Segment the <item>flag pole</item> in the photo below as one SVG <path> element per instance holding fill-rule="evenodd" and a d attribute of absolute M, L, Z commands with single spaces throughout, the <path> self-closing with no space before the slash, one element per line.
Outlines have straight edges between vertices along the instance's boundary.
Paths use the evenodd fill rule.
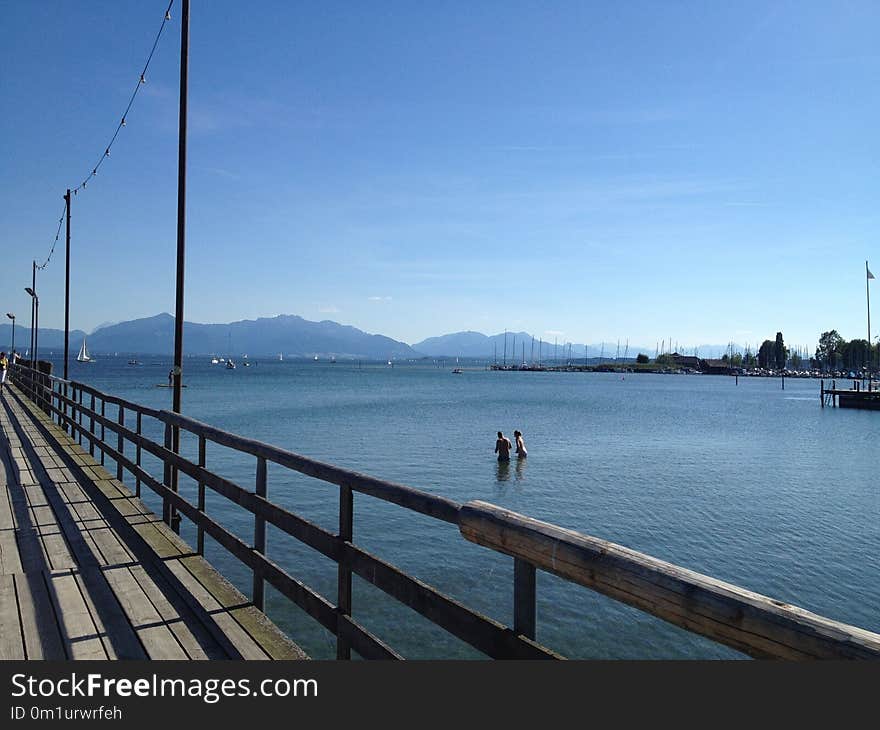
<path fill-rule="evenodd" d="M 872 349 L 871 342 L 870 308 L 869 287 L 869 281 L 875 276 L 869 271 L 867 259 L 866 262 L 866 289 L 867 311 L 868 341 L 868 362 L 869 378 L 870 380 L 871 362 L 871 353 Z"/>

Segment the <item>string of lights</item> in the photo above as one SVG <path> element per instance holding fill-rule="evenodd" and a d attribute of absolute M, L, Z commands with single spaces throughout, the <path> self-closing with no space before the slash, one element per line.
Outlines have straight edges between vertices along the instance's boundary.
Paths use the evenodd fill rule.
<path fill-rule="evenodd" d="M 143 69 L 137 83 L 121 116 L 113 135 L 100 158 L 93 167 L 89 175 L 76 187 L 69 191 L 74 195 L 86 188 L 87 182 L 96 176 L 99 169 L 103 163 L 110 155 L 110 151 L 119 134 L 120 130 L 125 127 L 128 115 L 140 89 L 146 82 L 147 72 L 161 37 L 166 25 L 171 19 L 171 10 L 175 0 L 170 0 L 162 21 Z M 68 201 L 66 202 L 51 249 L 45 261 L 35 268 L 42 270 L 46 268 L 50 262 L 60 236 Z"/>
<path fill-rule="evenodd" d="M 50 251 L 44 263 L 35 268 L 42 270 L 46 268 L 51 260 L 53 254 L 60 236 L 61 228 L 63 224 L 66 211 L 66 201 L 65 206 L 62 210 L 62 215 L 61 215 L 55 237 Z"/>
<path fill-rule="evenodd" d="M 148 69 L 166 24 L 171 20 L 171 9 L 175 0 L 170 0 L 147 60 L 125 109 L 121 116 L 113 135 L 101 156 L 90 172 L 77 187 L 73 188 L 71 192 L 75 195 L 82 189 L 86 188 L 88 182 L 97 175 L 99 169 L 103 163 L 110 155 L 111 149 L 121 129 L 126 126 L 127 117 L 140 89 L 146 82 Z"/>

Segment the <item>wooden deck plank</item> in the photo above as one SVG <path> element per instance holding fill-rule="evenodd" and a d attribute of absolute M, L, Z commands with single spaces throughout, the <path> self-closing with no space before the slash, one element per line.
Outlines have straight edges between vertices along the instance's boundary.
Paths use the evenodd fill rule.
<path fill-rule="evenodd" d="M 24 659 L 25 655 L 14 580 L 12 575 L 0 575 L 0 660 Z"/>
<path fill-rule="evenodd" d="M 27 659 L 62 660 L 67 658 L 52 602 L 47 590 L 45 574 L 41 572 L 14 576 L 19 600 L 19 609 Z"/>
<path fill-rule="evenodd" d="M 150 659 L 188 659 L 187 655 L 166 623 L 147 596 L 138 582 L 126 567 L 104 569 L 103 573 Z"/>
<path fill-rule="evenodd" d="M 158 574 L 148 575 L 142 565 L 129 566 L 130 571 L 162 617 L 167 623 L 191 659 L 227 659 L 228 655 L 199 619 L 188 608 L 167 581 Z"/>
<path fill-rule="evenodd" d="M 49 578 L 50 594 L 58 617 L 61 633 L 67 652 L 72 659 L 107 659 L 109 656 L 87 605 L 79 589 L 73 572 L 52 574 Z"/>
<path fill-rule="evenodd" d="M 228 609 L 230 613 L 261 648 L 274 659 L 304 659 L 302 652 L 274 624 L 267 620 L 264 614 L 251 604 L 247 598 L 221 575 L 205 560 L 200 556 L 190 556 L 179 560 L 189 571 L 212 595 L 220 604 Z"/>
<path fill-rule="evenodd" d="M 184 565 L 178 560 L 167 560 L 166 565 L 185 588 L 189 596 L 196 601 L 203 610 L 208 612 L 212 621 L 222 632 L 225 637 L 232 645 L 233 649 L 230 653 L 234 656 L 238 654 L 242 659 L 262 660 L 270 657 L 251 636 L 242 627 L 230 613 L 228 609 L 220 604 L 214 597 Z"/>
<path fill-rule="evenodd" d="M 23 572 L 23 567 L 21 563 L 19 551 L 16 531 L 12 529 L 2 529 L 0 532 L 0 574 L 6 575 Z"/>
<path fill-rule="evenodd" d="M 136 633 L 101 569 L 80 570 L 73 575 L 100 635 L 109 659 L 146 659 L 147 655 Z"/>

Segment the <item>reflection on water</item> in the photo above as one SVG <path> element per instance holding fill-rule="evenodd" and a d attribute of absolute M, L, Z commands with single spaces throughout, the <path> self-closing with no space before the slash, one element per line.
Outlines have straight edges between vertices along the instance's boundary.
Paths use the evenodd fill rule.
<path fill-rule="evenodd" d="M 527 462 L 527 458 L 521 457 L 516 460 L 515 473 L 515 477 L 517 481 L 521 481 L 525 479 L 525 474 Z"/>
<path fill-rule="evenodd" d="M 497 460 L 496 479 L 498 482 L 509 481 L 510 477 L 510 460 Z"/>

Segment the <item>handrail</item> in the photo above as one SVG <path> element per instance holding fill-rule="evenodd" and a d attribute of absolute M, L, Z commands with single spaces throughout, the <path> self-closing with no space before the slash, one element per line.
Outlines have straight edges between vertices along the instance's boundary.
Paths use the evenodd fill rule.
<path fill-rule="evenodd" d="M 103 393 L 92 386 L 35 371 L 18 363 L 13 370 L 14 378 L 41 409 L 97 450 L 117 463 L 117 478 L 125 470 L 164 500 L 163 519 L 174 525 L 172 515 L 180 513 L 198 527 L 200 553 L 206 533 L 254 572 L 254 604 L 262 609 L 263 581 L 268 582 L 337 636 L 337 658 L 349 658 L 351 648 L 366 658 L 401 658 L 393 649 L 358 625 L 351 615 L 351 577 L 355 574 L 488 655 L 501 658 L 560 658 L 536 642 L 536 568 L 603 594 L 680 627 L 757 658 L 880 658 L 880 634 L 844 624 L 609 542 L 547 523 L 480 501 L 460 505 L 453 500 L 328 464 L 167 411 L 154 409 Z M 514 627 L 510 629 L 470 609 L 356 546 L 352 541 L 353 490 L 457 526 L 465 539 L 514 558 Z M 270 501 L 266 487 L 265 462 L 271 462 L 340 487 L 340 532 L 335 534 Z M 265 532 L 266 522 L 339 564 L 339 589 L 336 606 L 292 577 L 266 555 Z M 205 468 L 205 446 L 209 441 L 257 458 L 257 483 L 253 492 Z M 254 544 L 249 545 L 207 515 L 204 508 L 205 486 L 255 515 Z M 171 450 L 170 429 L 181 428 L 199 437 L 199 464 Z M 175 491 L 179 471 L 199 484 L 199 505 L 193 505 Z M 166 443 L 164 447 L 141 434 L 141 420 L 145 415 L 165 425 Z M 161 460 L 165 471 L 160 481 L 141 466 L 142 449 Z M 125 426 L 124 410 L 137 413 L 137 430 Z M 117 422 L 103 411 L 107 402 L 120 408 Z M 126 441 L 138 448 L 135 461 L 123 453 Z M 83 405 L 83 393 L 90 395 L 90 406 Z"/>
<path fill-rule="evenodd" d="M 708 637 L 755 657 L 801 659 L 880 658 L 880 635 L 825 618 L 796 607 L 606 541 L 524 516 L 482 501 L 472 501 L 462 507 L 459 524 L 461 533 L 468 540 L 526 561 L 544 570 L 657 616 L 673 624 Z"/>

